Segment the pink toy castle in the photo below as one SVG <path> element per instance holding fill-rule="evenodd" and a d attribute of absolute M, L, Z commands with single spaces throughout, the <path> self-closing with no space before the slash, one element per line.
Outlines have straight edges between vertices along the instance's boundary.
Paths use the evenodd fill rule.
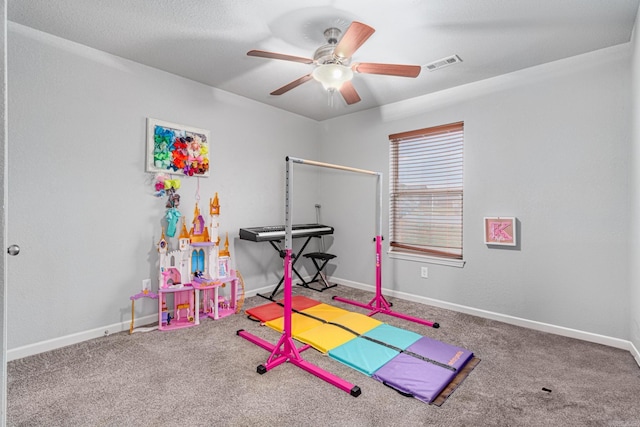
<path fill-rule="evenodd" d="M 218 218 L 220 211 L 217 192 L 214 198 L 210 200 L 209 225 L 201 213 L 197 203 L 194 209 L 194 216 L 191 227 L 188 231 L 183 217 L 181 232 L 178 239 L 178 249 L 169 251 L 169 245 L 163 232 L 160 240 L 157 244 L 159 255 L 159 296 L 158 300 L 159 312 L 159 330 L 169 330 L 199 325 L 201 315 L 217 319 L 233 314 L 236 310 L 238 291 L 238 277 L 235 271 L 229 268 L 228 235 L 225 244 L 225 249 L 219 251 L 219 229 Z M 231 284 L 230 298 L 219 296 L 219 287 L 225 287 L 227 283 Z"/>

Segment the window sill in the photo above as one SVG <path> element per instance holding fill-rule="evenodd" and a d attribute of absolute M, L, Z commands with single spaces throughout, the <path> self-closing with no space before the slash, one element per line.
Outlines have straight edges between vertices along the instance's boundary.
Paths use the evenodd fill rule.
<path fill-rule="evenodd" d="M 460 268 L 463 268 L 465 264 L 465 260 L 450 259 L 431 256 L 426 255 L 422 255 L 403 253 L 391 250 L 390 249 L 387 253 L 390 258 L 418 262 L 435 264 Z"/>

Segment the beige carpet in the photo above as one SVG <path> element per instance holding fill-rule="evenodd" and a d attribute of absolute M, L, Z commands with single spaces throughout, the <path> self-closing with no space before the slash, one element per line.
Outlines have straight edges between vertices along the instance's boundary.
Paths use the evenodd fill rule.
<path fill-rule="evenodd" d="M 268 352 L 236 335 L 237 330 L 244 329 L 275 344 L 280 334 L 239 314 L 217 321 L 207 319 L 199 326 L 182 330 L 133 334 L 124 332 L 11 362 L 8 366 L 8 397 L 7 420 L 9 426 L 373 426 L 640 426 L 640 368 L 628 351 L 535 331 L 390 297 L 396 311 L 439 322 L 442 327 L 435 329 L 388 316 L 376 315 L 381 321 L 473 351 L 481 361 L 440 407 L 403 396 L 380 383 L 314 350 L 303 352 L 306 360 L 360 387 L 363 393 L 355 398 L 287 362 L 260 376 L 255 370 L 267 360 Z M 331 300 L 332 295 L 367 302 L 373 294 L 341 286 L 322 293 L 294 286 L 294 292 L 353 311 L 361 309 Z M 258 296 L 245 300 L 245 307 L 263 305 L 266 300 Z"/>

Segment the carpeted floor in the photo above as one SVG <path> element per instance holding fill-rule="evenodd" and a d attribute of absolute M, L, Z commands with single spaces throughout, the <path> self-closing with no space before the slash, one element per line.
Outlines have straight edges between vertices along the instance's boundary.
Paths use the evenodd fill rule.
<path fill-rule="evenodd" d="M 125 332 L 14 361 L 8 364 L 7 422 L 8 426 L 151 426 L 166 425 L 203 426 L 425 426 L 640 426 L 640 368 L 628 351 L 544 333 L 389 297 L 396 311 L 438 322 L 442 327 L 434 329 L 389 316 L 376 315 L 381 321 L 473 351 L 482 361 L 440 407 L 402 396 L 378 382 L 314 350 L 302 353 L 306 360 L 360 387 L 363 393 L 355 398 L 287 362 L 260 376 L 255 368 L 266 361 L 268 352 L 237 336 L 235 331 L 244 329 L 275 344 L 280 335 L 240 314 L 217 321 L 206 319 L 197 327 L 173 331 L 129 334 Z M 293 292 L 353 311 L 365 312 L 356 307 L 330 300 L 333 294 L 364 302 L 371 300 L 372 293 L 339 286 L 322 293 L 295 286 Z M 245 308 L 265 304 L 266 300 L 256 296 L 245 300 Z"/>

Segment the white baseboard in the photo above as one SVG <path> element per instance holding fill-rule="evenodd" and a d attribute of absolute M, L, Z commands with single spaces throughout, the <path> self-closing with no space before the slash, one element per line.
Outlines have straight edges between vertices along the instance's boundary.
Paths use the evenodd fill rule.
<path fill-rule="evenodd" d="M 630 343 L 630 351 L 639 366 L 640 366 L 640 352 L 636 346 L 631 342 Z"/>
<path fill-rule="evenodd" d="M 624 340 L 597 334 L 564 327 L 516 317 L 461 305 L 439 300 L 415 295 L 393 290 L 383 289 L 383 295 L 392 296 L 409 301 L 416 302 L 492 320 L 500 321 L 509 324 L 540 331 L 587 341 L 630 351 L 640 367 L 640 354 L 631 341 Z M 374 286 L 337 278 L 332 278 L 331 281 L 339 283 L 342 285 L 371 292 L 375 292 Z"/>
<path fill-rule="evenodd" d="M 276 285 L 271 285 L 273 286 L 268 286 L 264 287 L 254 290 L 245 291 L 245 298 L 246 298 L 258 295 L 256 294 L 265 295 L 269 295 L 274 290 Z"/>
<path fill-rule="evenodd" d="M 520 318 L 443 301 L 392 290 L 384 289 L 383 294 L 410 301 L 416 302 L 492 320 L 500 321 L 505 323 L 540 331 L 596 343 L 630 351 L 640 367 L 640 351 L 629 341 L 573 329 Z M 7 351 L 7 362 L 74 344 L 88 340 L 106 336 L 110 334 L 129 330 L 130 321 L 118 323 L 41 342 L 13 349 Z M 375 292 L 374 286 L 337 278 L 331 278 L 331 282 L 346 286 L 371 292 Z M 246 291 L 245 297 L 255 296 L 259 293 L 264 295 L 272 292 L 276 285 L 273 285 L 254 290 Z M 135 327 L 157 322 L 157 315 L 151 315 L 136 319 Z"/>
<path fill-rule="evenodd" d="M 91 330 L 85 331 L 28 345 L 11 349 L 7 351 L 7 362 L 53 350 L 92 339 L 103 337 L 113 333 L 129 331 L 130 321 L 124 321 L 122 322 L 113 324 Z M 157 323 L 158 319 L 157 314 L 136 318 L 134 326 L 137 328 L 143 325 Z M 255 290 L 247 291 L 244 297 L 249 297 L 254 296 L 259 293 L 269 295 L 276 286 L 272 285 Z M 305 277 L 306 281 L 310 277 Z"/>
<path fill-rule="evenodd" d="M 56 349 L 89 340 L 110 335 L 110 334 L 125 331 L 129 331 L 130 321 L 126 321 L 94 329 L 80 332 L 65 336 L 44 341 L 12 349 L 7 351 L 7 361 L 10 361 Z M 136 319 L 134 326 L 147 325 L 158 321 L 158 315 L 154 314 Z"/>

